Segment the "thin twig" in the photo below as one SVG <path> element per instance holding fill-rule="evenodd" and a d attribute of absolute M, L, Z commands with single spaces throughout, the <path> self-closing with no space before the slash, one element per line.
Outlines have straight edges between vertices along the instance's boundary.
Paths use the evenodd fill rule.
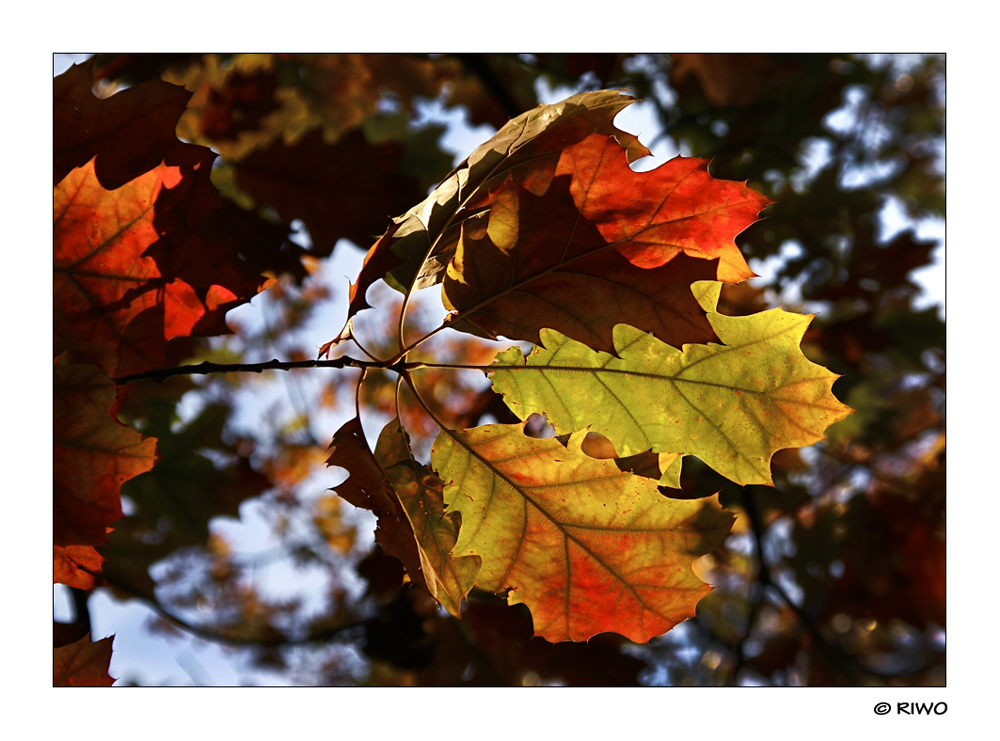
<path fill-rule="evenodd" d="M 835 665 L 857 684 L 861 684 L 862 674 L 882 679 L 900 676 L 896 673 L 880 671 L 863 666 L 856 658 L 845 651 L 839 646 L 828 641 L 823 635 L 814 619 L 801 607 L 794 602 L 784 589 L 774 578 L 764 556 L 762 540 L 763 524 L 752 495 L 744 490 L 743 504 L 751 525 L 759 567 L 758 580 L 762 587 L 773 589 L 795 614 L 801 626 L 812 635 L 821 649 Z"/>
<path fill-rule="evenodd" d="M 347 367 L 367 369 L 376 368 L 401 371 L 402 369 L 380 361 L 366 361 L 345 356 L 331 360 L 280 361 L 276 359 L 260 363 L 238 364 L 221 364 L 206 362 L 195 365 L 188 365 L 133 374 L 114 379 L 116 384 L 121 385 L 140 380 L 152 380 L 158 383 L 171 377 L 181 375 L 206 375 L 215 373 L 251 372 L 260 373 L 266 370 L 279 370 L 286 371 L 303 368 L 343 368 Z"/>
<path fill-rule="evenodd" d="M 128 594 L 131 598 L 140 600 L 145 603 L 167 622 L 184 631 L 210 641 L 235 646 L 268 646 L 268 647 L 301 645 L 328 640 L 343 632 L 356 628 L 361 628 L 366 624 L 362 621 L 357 621 L 327 628 L 300 638 L 293 638 L 277 635 L 263 636 L 254 638 L 223 634 L 189 622 L 165 609 L 158 601 L 122 583 L 109 579 L 106 575 L 83 569 L 99 579 L 108 587 Z"/>

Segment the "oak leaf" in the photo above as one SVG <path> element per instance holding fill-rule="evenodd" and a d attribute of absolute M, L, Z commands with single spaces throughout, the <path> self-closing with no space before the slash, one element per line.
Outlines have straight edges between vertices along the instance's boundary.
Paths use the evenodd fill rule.
<path fill-rule="evenodd" d="M 569 175 L 556 176 L 544 196 L 536 196 L 515 183 L 504 184 L 493 198 L 490 211 L 466 220 L 453 262 L 448 268 L 443 287 L 444 307 L 457 311 L 459 319 L 448 326 L 494 338 L 498 336 L 538 342 L 541 327 L 554 329 L 599 350 L 613 351 L 612 329 L 618 322 L 636 326 L 675 346 L 717 339 L 702 310 L 688 288 L 694 281 L 716 278 L 718 260 L 696 259 L 680 253 L 664 264 L 650 269 L 635 266 L 619 250 L 629 242 L 609 243 L 598 230 L 598 225 L 582 217 L 571 193 L 573 182 Z"/>
<path fill-rule="evenodd" d="M 91 545 L 54 545 L 54 569 L 53 582 L 82 590 L 89 590 L 98 584 L 98 576 L 101 572 L 104 559 Z"/>
<path fill-rule="evenodd" d="M 772 202 L 763 195 L 738 182 L 715 179 L 708 173 L 708 160 L 678 156 L 649 172 L 632 172 L 617 140 L 593 134 L 575 146 L 566 147 L 559 158 L 555 175 L 572 175 L 570 191 L 582 217 L 595 224 L 603 237 L 636 266 L 649 269 L 663 265 L 682 252 L 694 257 L 720 260 L 717 281 L 736 283 L 754 276 L 733 240 L 735 236 L 757 220 L 759 212 Z"/>
<path fill-rule="evenodd" d="M 411 524 L 418 546 L 424 580 L 431 594 L 454 616 L 461 617 L 460 604 L 474 583 L 481 567 L 480 558 L 473 556 L 455 557 L 451 555 L 457 539 L 460 523 L 454 512 L 444 513 L 443 483 L 432 471 L 415 460 L 411 451 L 408 436 L 397 418 L 389 422 L 380 435 L 375 450 L 375 456 L 404 509 Z"/>
<path fill-rule="evenodd" d="M 630 162 L 650 153 L 637 138 L 614 127 L 612 118 L 635 99 L 617 91 L 607 90 L 575 95 L 557 104 L 540 106 L 509 121 L 496 135 L 472 152 L 468 158 L 444 178 L 425 200 L 393 220 L 391 239 L 379 239 L 371 249 L 352 291 L 356 294 L 349 317 L 364 307 L 364 292 L 380 278 L 402 293 L 438 284 L 457 246 L 461 222 L 475 211 L 466 208 L 471 201 L 484 199 L 491 188 L 498 187 L 517 170 L 524 171 L 518 181 L 532 188 L 532 192 L 543 192 L 554 173 L 561 150 L 569 144 L 578 142 L 595 132 L 613 136 L 626 148 Z"/>
<path fill-rule="evenodd" d="M 448 510 L 462 513 L 462 528 L 452 556 L 478 555 L 483 566 L 475 585 L 492 593 L 510 589 L 508 603 L 525 603 L 531 611 L 536 633 L 550 641 L 585 640 L 600 632 L 615 632 L 642 643 L 694 615 L 695 604 L 712 589 L 692 572 L 691 562 L 718 546 L 734 519 L 715 502 L 670 500 L 660 495 L 654 481 L 620 471 L 612 462 L 593 459 L 581 452 L 579 434 L 565 447 L 553 439 L 534 439 L 523 435 L 523 425 L 487 425 L 464 431 L 441 431 L 434 445 L 431 462 L 445 483 L 444 498 Z"/>
<path fill-rule="evenodd" d="M 96 175 L 103 188 L 115 189 L 156 167 L 182 144 L 175 135 L 176 122 L 184 111 L 191 94 L 183 88 L 157 79 L 148 80 L 103 99 L 92 94 L 93 58 L 84 63 L 73 66 L 54 80 L 53 128 L 55 184 L 75 168 L 81 167 L 96 157 Z"/>
<path fill-rule="evenodd" d="M 680 351 L 633 327 L 618 325 L 614 331 L 616 356 L 597 351 L 551 330 L 542 329 L 542 347 L 536 347 L 526 358 L 516 346 L 500 354 L 491 370 L 494 384 L 512 410 L 523 420 L 533 413 L 544 414 L 559 435 L 590 427 L 610 439 L 620 454 L 630 455 L 646 451 L 696 456 L 737 484 L 771 484 L 770 459 L 778 449 L 806 446 L 821 440 L 827 427 L 853 412 L 833 396 L 831 386 L 839 376 L 807 360 L 798 346 L 812 317 L 774 309 L 747 317 L 729 317 L 714 312 L 721 284 L 704 282 L 694 287 L 722 344 L 687 345 Z"/>
<path fill-rule="evenodd" d="M 216 154 L 208 148 L 180 141 L 174 133 L 190 92 L 157 79 L 145 81 L 101 99 L 92 92 L 92 60 L 57 77 L 54 138 L 57 183 L 76 166 L 82 167 L 95 158 L 95 173 L 102 187 L 114 191 L 163 164 L 180 168 L 179 184 L 160 191 L 153 225 L 158 238 L 144 254 L 155 261 L 164 285 L 179 279 L 188 285 L 183 296 L 193 307 L 195 296 L 202 305 L 201 315 L 188 333 L 198 336 L 229 333 L 223 318 L 227 310 L 247 301 L 263 287 L 265 271 L 288 272 L 300 278 L 306 274 L 299 260 L 303 249 L 287 241 L 287 231 L 222 199 L 210 179 Z M 95 220 L 105 216 L 95 211 Z"/>
<path fill-rule="evenodd" d="M 180 169 L 161 165 L 115 190 L 108 191 L 97 181 L 93 160 L 69 173 L 55 189 L 54 204 L 55 258 L 55 354 L 72 349 L 113 377 L 159 366 L 165 357 L 167 339 L 188 334 L 206 310 L 190 286 L 182 280 L 164 280 L 153 258 L 144 257 L 145 250 L 159 238 L 153 224 L 155 202 L 162 188 L 174 187 L 180 180 Z"/>

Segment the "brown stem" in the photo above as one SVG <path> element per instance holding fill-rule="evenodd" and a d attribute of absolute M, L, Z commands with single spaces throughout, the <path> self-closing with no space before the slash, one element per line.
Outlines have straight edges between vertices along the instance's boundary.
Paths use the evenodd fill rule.
<path fill-rule="evenodd" d="M 250 372 L 260 373 L 266 370 L 281 370 L 285 371 L 303 368 L 343 368 L 347 367 L 367 369 L 377 368 L 400 371 L 401 369 L 381 361 L 366 361 L 345 356 L 331 360 L 281 361 L 275 359 L 263 363 L 240 364 L 221 364 L 206 362 L 195 365 L 188 365 L 133 374 L 114 379 L 116 384 L 120 385 L 139 380 L 152 380 L 158 383 L 171 377 L 181 375 L 205 375 L 213 373 Z"/>

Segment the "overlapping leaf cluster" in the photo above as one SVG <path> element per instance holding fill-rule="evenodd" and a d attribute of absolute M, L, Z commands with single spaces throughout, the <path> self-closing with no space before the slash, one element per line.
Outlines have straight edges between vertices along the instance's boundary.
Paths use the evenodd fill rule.
<path fill-rule="evenodd" d="M 913 271 L 933 263 L 935 239 L 913 232 L 885 233 L 884 209 L 899 206 L 914 219 L 943 214 L 944 57 L 931 55 L 508 55 L 106 54 L 56 79 L 55 185 L 91 160 L 109 206 L 82 223 L 98 226 L 137 212 L 124 195 L 160 187 L 152 208 L 157 240 L 136 255 L 127 237 L 117 242 L 137 272 L 99 273 L 112 249 L 56 276 L 55 381 L 56 539 L 56 581 L 73 585 L 74 622 L 55 624 L 56 683 L 106 684 L 110 640 L 90 644 L 87 596 L 93 584 L 149 602 L 190 638 L 244 643 L 233 655 L 298 682 L 395 684 L 632 684 L 944 684 L 945 337 L 940 310 L 923 308 Z M 537 248 L 566 237 L 562 221 L 579 212 L 564 171 L 546 191 L 515 177 L 479 211 L 479 230 L 454 228 L 426 269 L 448 276 L 460 237 L 466 252 L 444 297 L 475 334 L 523 337 L 538 349 L 509 350 L 488 373 L 504 396 L 484 387 L 481 372 L 456 372 L 452 365 L 487 366 L 496 350 L 466 334 L 443 332 L 401 356 L 394 312 L 365 312 L 358 323 L 366 348 L 407 375 L 444 425 L 482 447 L 500 451 L 510 439 L 477 440 L 471 427 L 489 419 L 516 423 L 533 406 L 559 425 L 561 443 L 655 482 L 673 497 L 713 493 L 738 517 L 732 536 L 700 562 L 697 574 L 715 585 L 686 629 L 622 653 L 623 637 L 605 632 L 586 642 L 552 643 L 530 634 L 549 608 L 528 588 L 534 612 L 478 589 L 460 598 L 485 567 L 481 555 L 455 555 L 483 543 L 444 502 L 444 482 L 424 455 L 439 426 L 407 389 L 393 393 L 397 372 L 368 371 L 359 395 L 361 417 L 400 414 L 372 448 L 346 428 L 337 439 L 344 459 L 372 457 L 368 475 L 337 489 L 382 514 L 378 544 L 370 554 L 344 497 L 311 498 L 302 480 L 323 457 L 318 419 L 345 403 L 353 373 L 266 373 L 262 385 L 322 381 L 320 396 L 239 433 L 229 398 L 258 386 L 258 376 L 215 376 L 205 411 L 178 428 L 178 402 L 191 382 L 112 384 L 103 362 L 142 369 L 185 363 L 187 336 L 221 328 L 220 301 L 252 294 L 266 270 L 281 277 L 263 301 L 269 327 L 242 330 L 206 359 L 229 362 L 312 356 L 316 340 L 291 333 L 327 294 L 339 298 L 339 281 L 295 283 L 321 264 L 282 238 L 303 223 L 315 258 L 328 255 L 341 236 L 367 247 L 392 215 L 421 200 L 452 164 L 440 127 L 413 116 L 423 98 L 467 110 L 470 123 L 500 127 L 535 105 L 538 81 L 584 89 L 629 86 L 660 117 L 665 140 L 711 160 L 714 176 L 747 183 L 778 203 L 738 238 L 742 254 L 778 268 L 770 287 L 728 286 L 718 298 L 687 285 L 721 275 L 713 261 L 681 253 L 659 268 L 639 267 L 606 251 L 565 265 Z M 773 425 L 786 401 L 730 375 L 725 407 L 686 417 L 709 388 L 702 368 L 728 369 L 738 352 L 721 351 L 719 321 L 798 302 L 798 296 L 824 306 L 802 339 L 807 357 L 842 375 L 836 394 L 857 410 L 806 456 L 772 446 L 787 438 Z M 323 571 L 329 582 L 323 614 L 285 607 L 263 591 L 274 571 Z M 279 548 L 257 553 L 237 539 L 228 547 L 208 518 L 236 512 L 251 497 Z M 412 346 L 436 326 L 392 275 L 385 278 L 409 304 L 406 345 Z M 683 432 L 649 427 L 659 408 L 636 390 L 640 378 L 671 402 L 663 412 L 684 422 Z M 644 341 L 591 305 L 573 305 L 574 294 L 625 306 Z M 385 268 L 408 277 L 392 250 L 372 251 L 361 301 Z M 745 460 L 712 424 L 742 423 L 753 451 Z M 563 522 L 556 502 L 514 513 L 513 523 Z M 570 249 L 586 249 L 602 231 L 587 219 Z M 494 480 L 473 456 L 464 456 L 468 483 Z M 116 480 L 151 464 L 153 468 L 124 482 L 128 516 L 120 519 Z M 517 292 L 497 293 L 511 271 L 534 279 Z M 342 651 L 366 659 L 362 673 L 330 658 Z M 659 347 L 648 338 L 682 329 L 690 335 Z M 585 568 L 587 538 L 565 541 Z M 618 437 L 618 446 L 595 431 L 569 442 L 578 424 Z M 244 294 L 231 269 L 252 261 Z M 775 483 L 739 486 L 716 471 Z M 217 160 L 176 140 L 176 135 L 222 154 Z M 742 325 L 752 334 L 768 327 L 759 317 Z M 523 429 L 538 436 L 541 418 L 532 415 Z M 111 298 L 105 309 L 88 304 L 88 295 Z M 536 490 L 506 470 L 524 495 Z M 498 506 L 525 498 L 507 489 Z M 82 205 L 103 200 L 81 187 Z M 402 587 L 402 561 L 416 585 Z M 137 678 L 121 656 L 124 682 Z M 141 178 L 159 167 L 159 185 Z M 781 352 L 798 346 L 792 331 Z M 453 457 L 464 447 L 448 436 Z"/>
<path fill-rule="evenodd" d="M 190 94 L 175 86 L 153 79 L 105 99 L 94 96 L 90 63 L 72 68 L 55 80 L 54 182 L 54 581 L 85 591 L 103 582 L 104 561 L 129 546 L 128 524 L 109 547 L 109 534 L 122 517 L 121 486 L 170 458 L 170 452 L 158 449 L 156 437 L 134 431 L 117 418 L 132 389 L 112 379 L 161 367 L 186 357 L 191 347 L 186 338 L 227 333 L 225 311 L 247 301 L 266 284 L 265 269 L 279 267 L 283 238 L 259 219 L 223 201 L 208 178 L 215 155 L 207 148 L 181 142 L 173 132 Z M 73 684 L 72 663 L 60 669 L 57 651 L 57 681 Z M 131 565 L 147 583 L 148 554 Z M 249 473 L 243 497 L 262 486 Z M 138 593 L 152 592 L 151 582 Z M 250 241 L 240 236 L 255 233 Z"/>
<path fill-rule="evenodd" d="M 749 317 L 727 317 L 715 312 L 720 282 L 737 283 L 752 275 L 733 239 L 755 220 L 769 200 L 739 183 L 714 179 L 703 160 L 679 157 L 648 173 L 633 173 L 628 163 L 648 153 L 635 137 L 614 128 L 613 117 L 633 99 L 614 91 L 598 91 L 535 109 L 512 120 L 447 176 L 428 198 L 398 218 L 370 250 L 351 292 L 348 325 L 322 352 L 351 337 L 353 316 L 367 307 L 366 291 L 381 279 L 404 294 L 397 361 L 402 377 L 433 416 L 432 404 L 420 396 L 419 371 L 432 363 L 406 363 L 407 355 L 435 332 L 408 342 L 404 331 L 406 302 L 414 291 L 442 283 L 442 301 L 451 312 L 440 328 L 537 344 L 527 359 L 514 347 L 486 369 L 510 408 L 523 420 L 541 413 L 566 441 L 528 437 L 522 425 L 486 425 L 468 430 L 442 429 L 432 449 L 430 470 L 415 462 L 396 419 L 385 428 L 373 456 L 360 441 L 357 419 L 336 434 L 331 462 L 351 472 L 340 494 L 380 516 L 376 539 L 453 614 L 472 586 L 529 605 L 537 634 L 551 640 L 584 640 L 607 630 L 644 642 L 693 615 L 695 605 L 710 589 L 690 568 L 694 560 L 716 547 L 733 522 L 714 499 L 683 501 L 662 496 L 655 480 L 622 470 L 612 461 L 590 458 L 580 448 L 587 430 L 603 434 L 620 457 L 647 453 L 663 468 L 665 485 L 676 481 L 680 456 L 694 454 L 737 483 L 770 483 L 769 459 L 779 449 L 809 445 L 850 412 L 830 392 L 835 375 L 805 359 L 798 347 L 810 318 L 777 310 Z"/>

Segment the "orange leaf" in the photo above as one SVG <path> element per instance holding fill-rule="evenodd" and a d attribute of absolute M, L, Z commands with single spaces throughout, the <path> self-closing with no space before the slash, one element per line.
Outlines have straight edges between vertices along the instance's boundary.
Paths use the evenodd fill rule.
<path fill-rule="evenodd" d="M 480 206 L 469 206 L 472 200 L 482 200 L 491 188 L 496 188 L 517 170 L 519 181 L 534 192 L 542 192 L 554 173 L 562 149 L 596 131 L 616 137 L 626 149 L 630 162 L 650 153 L 637 138 L 614 127 L 613 116 L 635 100 L 612 89 L 575 95 L 555 105 L 542 105 L 511 120 L 492 138 L 474 150 L 464 162 L 449 173 L 426 199 L 393 220 L 394 224 L 371 248 L 357 282 L 352 288 L 349 318 L 368 305 L 363 297 L 370 285 L 382 278 L 391 286 L 402 292 L 429 287 L 440 282 L 455 250 L 461 222 Z"/>
<path fill-rule="evenodd" d="M 90 590 L 96 585 L 97 581 L 94 575 L 101 572 L 101 566 L 104 560 L 93 547 L 88 545 L 78 546 L 66 546 L 54 545 L 54 582 L 79 589 Z"/>
<path fill-rule="evenodd" d="M 392 270 L 403 264 L 403 260 L 391 250 L 391 244 L 394 234 L 399 229 L 399 224 L 392 224 L 388 229 L 372 246 L 366 255 L 357 279 L 350 287 L 348 316 L 353 317 L 357 312 L 370 307 L 366 299 L 367 290 L 372 284 L 381 279 Z"/>
<path fill-rule="evenodd" d="M 55 189 L 54 209 L 55 251 L 55 355 L 72 349 L 113 377 L 159 366 L 165 357 L 167 337 L 194 324 L 205 308 L 192 306 L 190 288 L 177 281 L 165 286 L 154 260 L 142 254 L 159 237 L 153 226 L 153 205 L 162 187 L 173 187 L 180 181 L 180 170 L 161 165 L 114 191 L 105 190 L 96 179 L 93 160 L 69 173 Z"/>
<path fill-rule="evenodd" d="M 102 99 L 92 93 L 92 61 L 74 67 L 55 79 L 54 143 L 57 184 L 75 167 L 82 167 L 95 158 L 95 173 L 101 187 L 115 190 L 156 168 L 162 163 L 180 168 L 180 185 L 167 185 L 156 200 L 154 227 L 156 238 L 142 256 L 154 260 L 162 280 L 160 287 L 167 286 L 165 336 L 226 334 L 225 312 L 261 291 L 264 271 L 289 272 L 302 277 L 301 248 L 287 241 L 287 231 L 222 199 L 210 179 L 216 154 L 208 148 L 180 141 L 174 131 L 192 93 L 158 79 L 147 80 Z M 155 315 L 144 324 L 154 333 L 159 327 Z M 138 324 L 130 334 L 130 340 L 140 342 Z M 182 313 L 171 317 L 170 303 L 177 304 Z M 105 218 L 95 210 L 94 219 Z M 195 299 L 205 307 L 195 307 Z"/>
<path fill-rule="evenodd" d="M 493 593 L 509 588 L 508 603 L 524 602 L 531 611 L 536 633 L 550 641 L 585 640 L 604 631 L 619 633 L 634 641 L 647 641 L 693 615 L 697 601 L 712 589 L 691 571 L 692 562 L 717 546 L 733 524 L 733 516 L 721 509 L 716 501 L 686 501 L 663 498 L 653 480 L 620 471 L 613 462 L 592 459 L 580 451 L 581 432 L 565 448 L 554 439 L 534 439 L 523 435 L 523 425 L 487 425 L 464 431 L 441 431 L 432 451 L 432 464 L 446 483 L 444 496 L 448 510 L 462 513 L 462 528 L 452 556 L 479 555 L 483 563 L 476 585 Z"/>
<path fill-rule="evenodd" d="M 741 232 L 757 220 L 759 212 L 772 201 L 741 183 L 715 179 L 708 172 L 708 161 L 696 158 L 677 157 L 648 172 L 634 172 L 629 168 L 622 147 L 610 137 L 595 134 L 563 151 L 555 175 L 572 175 L 571 192 L 583 218 L 596 225 L 604 238 L 635 265 L 646 268 L 659 267 L 681 252 L 694 257 L 720 260 L 717 281 L 736 283 L 754 276 L 733 240 Z"/>

